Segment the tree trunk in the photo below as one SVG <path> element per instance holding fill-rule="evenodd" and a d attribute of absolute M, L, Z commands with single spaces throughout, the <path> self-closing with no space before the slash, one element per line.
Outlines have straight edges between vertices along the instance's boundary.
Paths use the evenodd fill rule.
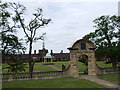
<path fill-rule="evenodd" d="M 112 62 L 112 66 L 113 70 L 116 70 L 117 68 L 117 63 L 116 62 Z"/>
<path fill-rule="evenodd" d="M 31 72 L 33 72 L 34 66 L 34 62 L 33 60 L 31 67 Z"/>
<path fill-rule="evenodd" d="M 116 58 L 113 57 L 115 56 L 111 56 L 112 67 L 115 72 L 117 68 L 117 62 Z"/>
<path fill-rule="evenodd" d="M 29 68 L 30 78 L 32 78 L 32 55 L 31 57 L 32 50 L 32 41 L 30 41 L 29 48 Z"/>

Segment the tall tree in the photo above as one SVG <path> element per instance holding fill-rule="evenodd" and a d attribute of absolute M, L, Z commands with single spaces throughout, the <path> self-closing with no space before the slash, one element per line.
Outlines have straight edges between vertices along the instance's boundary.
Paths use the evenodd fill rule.
<path fill-rule="evenodd" d="M 23 15 L 26 10 L 26 9 L 27 8 L 22 5 L 18 3 L 10 3 L 11 7 L 14 11 L 16 15 L 16 17 L 14 19 L 15 21 L 20 23 L 21 27 L 23 30 L 25 34 L 27 41 L 28 44 L 29 42 L 29 56 L 30 54 L 29 63 L 29 71 L 31 74 L 31 78 L 32 76 L 32 75 L 34 64 L 32 57 L 31 58 L 32 46 L 33 42 L 35 42 L 40 39 L 42 38 L 42 36 L 38 36 L 37 38 L 36 33 L 38 29 L 39 31 L 39 28 L 43 27 L 48 24 L 51 20 L 52 19 L 47 19 L 43 18 L 42 11 L 43 13 L 42 9 L 38 8 L 36 12 L 37 13 L 33 13 L 33 19 L 30 20 L 30 23 L 29 21 L 27 25 L 25 22 L 25 17 Z"/>
<path fill-rule="evenodd" d="M 9 7 L 10 6 L 6 3 L 4 3 L 0 5 L 0 24 L 1 32 L 0 33 L 2 37 L 1 39 L 2 43 L 1 41 L 2 45 L 1 43 L 2 47 L 2 50 L 3 48 L 2 53 L 5 54 L 16 54 L 24 52 L 22 51 L 25 50 L 25 46 L 24 48 L 21 41 L 20 43 L 21 40 L 15 35 L 16 31 L 16 27 L 17 29 L 18 27 L 14 21 L 12 21 L 12 13 L 11 13 L 7 10 Z M 12 23 L 14 24 L 9 24 Z"/>
<path fill-rule="evenodd" d="M 91 33 L 84 36 L 84 37 L 82 38 L 91 40 L 97 45 L 97 49 L 96 52 L 97 56 L 102 56 L 107 57 L 107 59 L 111 62 L 112 62 L 113 67 L 115 68 L 116 66 L 117 61 L 119 61 L 118 58 L 119 54 L 116 52 L 118 52 L 120 33 L 120 17 L 118 16 L 114 16 L 116 15 L 112 16 L 106 15 L 107 16 L 102 16 L 98 18 L 93 21 L 95 24 L 94 28 L 95 27 L 96 28 L 95 32 L 91 32 Z M 113 53 L 111 55 L 111 51 L 115 53 Z"/>
<path fill-rule="evenodd" d="M 21 40 L 19 40 L 19 38 L 15 35 L 16 29 L 17 27 L 18 29 L 18 27 L 14 21 L 12 21 L 12 12 L 11 14 L 8 10 L 9 6 L 7 3 L 1 3 L 0 6 L 0 27 L 1 31 L 0 33 L 2 37 L 0 38 L 1 42 L 2 50 L 2 56 L 3 54 L 2 59 L 4 61 L 6 61 L 6 57 L 11 59 L 8 60 L 13 62 L 15 63 L 10 63 L 12 64 L 11 66 L 9 62 L 8 64 L 7 62 L 8 65 L 10 65 L 9 69 L 11 72 L 11 70 L 14 71 L 18 72 L 19 71 L 25 70 L 24 65 L 25 67 L 24 63 L 20 62 L 19 62 L 18 58 L 15 57 L 15 54 L 20 54 L 24 52 L 25 50 L 25 46 L 24 48 L 21 42 Z M 12 67 L 14 67 L 14 70 L 12 70 Z M 16 68 L 16 66 L 18 67 L 19 65 L 19 68 Z M 9 24 L 12 23 L 14 24 Z M 4 67 L 7 68 L 9 67 Z"/>

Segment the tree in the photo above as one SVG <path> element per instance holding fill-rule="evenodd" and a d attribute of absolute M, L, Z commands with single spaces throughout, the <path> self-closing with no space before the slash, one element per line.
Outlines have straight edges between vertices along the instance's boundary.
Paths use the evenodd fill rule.
<path fill-rule="evenodd" d="M 7 59 L 5 59 L 6 57 L 11 59 L 8 60 L 10 60 L 15 63 L 11 65 L 14 67 L 16 67 L 16 65 L 20 67 L 18 68 L 14 68 L 15 71 L 17 71 L 25 69 L 23 66 L 26 66 L 21 62 L 19 62 L 18 58 L 13 57 L 16 56 L 13 54 L 20 54 L 24 52 L 25 50 L 25 46 L 24 48 L 21 42 L 20 43 L 21 39 L 20 41 L 16 35 L 15 36 L 16 28 L 17 28 L 16 23 L 12 21 L 12 13 L 11 13 L 7 10 L 9 7 L 10 6 L 6 3 L 4 3 L 0 5 L 0 27 L 2 31 L 0 33 L 2 37 L 1 39 L 2 51 L 2 55 L 3 55 L 2 59 L 3 61 Z M 12 70 L 10 66 L 9 70 Z M 10 24 L 11 21 L 13 24 Z M 7 63 L 8 65 L 11 63 Z M 8 68 L 7 66 L 6 68 Z M 22 68 L 24 69 L 21 69 Z"/>
<path fill-rule="evenodd" d="M 33 13 L 33 19 L 30 20 L 30 23 L 29 21 L 27 25 L 25 22 L 25 19 L 23 15 L 26 9 L 27 8 L 22 5 L 18 3 L 10 3 L 11 8 L 12 8 L 15 13 L 15 17 L 13 18 L 15 21 L 20 23 L 20 25 L 24 32 L 26 37 L 27 43 L 29 43 L 29 56 L 30 54 L 29 63 L 29 72 L 31 73 L 31 77 L 32 77 L 33 67 L 34 67 L 34 63 L 31 56 L 32 49 L 32 45 L 34 41 L 35 42 L 43 37 L 44 33 L 42 36 L 37 37 L 36 35 L 36 31 L 40 29 L 39 28 L 43 27 L 48 24 L 51 20 L 52 19 L 47 19 L 43 18 L 42 11 L 43 13 L 42 9 L 38 8 L 36 12 L 37 13 Z"/>
<path fill-rule="evenodd" d="M 103 56 L 107 58 L 110 63 L 111 61 L 113 68 L 116 68 L 117 64 L 117 63 L 119 60 L 119 54 L 117 53 L 118 51 L 120 39 L 119 40 L 120 36 L 119 37 L 120 33 L 120 17 L 118 16 L 114 16 L 116 15 L 112 16 L 106 15 L 107 16 L 102 16 L 98 18 L 93 21 L 95 24 L 94 28 L 95 27 L 96 28 L 95 32 L 93 32 L 84 36 L 83 38 L 86 39 L 92 40 L 96 45 L 97 46 L 96 55 L 99 56 L 103 57 Z M 111 52 L 112 50 L 112 54 Z"/>
<path fill-rule="evenodd" d="M 1 10 L 0 15 L 1 18 L 0 19 L 1 23 L 0 21 L 0 27 L 2 31 L 0 33 L 2 37 L 1 39 L 2 43 L 1 46 L 2 44 L 2 50 L 3 48 L 2 53 L 5 54 L 11 54 L 22 53 L 23 50 L 25 50 L 25 47 L 23 47 L 21 42 L 19 41 L 22 41 L 18 39 L 18 38 L 14 33 L 16 32 L 16 28 L 18 28 L 15 23 L 15 22 L 13 22 L 14 24 L 13 25 L 9 23 L 13 21 L 10 21 L 12 17 L 11 16 L 12 14 L 6 10 L 8 9 L 6 8 L 9 8 L 8 4 L 6 3 L 0 5 L 0 12 Z"/>

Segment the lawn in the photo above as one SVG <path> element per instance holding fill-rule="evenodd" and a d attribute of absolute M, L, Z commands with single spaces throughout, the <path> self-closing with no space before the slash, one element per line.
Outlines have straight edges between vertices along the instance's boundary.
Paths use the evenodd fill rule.
<path fill-rule="evenodd" d="M 69 65 L 69 61 L 61 61 L 59 62 L 54 62 L 54 66 L 60 69 L 62 69 L 62 65 L 63 63 L 66 67 L 66 69 Z M 87 67 L 82 63 L 80 62 L 78 62 L 78 68 L 79 72 L 84 72 L 82 71 L 86 70 Z M 111 64 L 106 64 L 103 62 L 99 61 L 95 62 L 99 65 L 97 66 L 104 67 L 111 67 Z"/>
<path fill-rule="evenodd" d="M 87 65 L 86 67 L 83 63 L 79 62 L 78 63 L 78 68 L 79 72 L 84 72 L 85 69 L 86 71 Z"/>
<path fill-rule="evenodd" d="M 69 61 L 60 61 L 58 62 L 54 62 L 54 65 L 53 66 L 58 68 L 62 70 L 62 65 L 65 65 L 66 67 L 66 69 L 69 65 Z"/>
<path fill-rule="evenodd" d="M 107 64 L 103 61 L 98 61 L 96 62 L 99 67 L 112 67 L 112 64 Z"/>
<path fill-rule="evenodd" d="M 66 67 L 66 69 L 69 65 L 69 61 L 61 61 L 59 62 L 54 62 L 54 66 L 60 69 L 62 69 L 62 65 L 63 63 Z M 86 70 L 87 67 L 82 63 L 80 62 L 78 62 L 78 69 L 81 73 L 82 72 L 85 70 Z M 111 67 L 111 64 L 105 64 L 104 62 L 98 61 L 96 62 L 98 66 L 103 67 Z"/>
<path fill-rule="evenodd" d="M 120 77 L 120 73 L 118 74 L 119 73 L 114 73 L 112 74 L 103 74 L 97 75 L 98 78 L 106 80 L 112 82 L 116 84 L 119 84 L 120 86 L 120 80 L 119 75 Z"/>
<path fill-rule="evenodd" d="M 97 84 L 89 81 L 87 80 L 82 79 L 68 78 L 60 78 L 58 79 L 53 79 L 37 80 L 29 80 L 15 81 L 7 82 L 3 82 L 3 88 L 104 88 L 104 87 Z M 104 74 L 98 75 L 96 75 L 100 78 L 108 81 L 113 82 L 117 84 L 118 83 L 120 84 L 120 82 L 118 82 L 118 78 L 118 74 Z M 56 70 L 48 65 L 43 65 L 43 63 L 37 62 L 39 63 L 35 63 L 34 70 L 34 72 L 45 71 L 54 71 Z M 69 64 L 69 62 L 67 61 L 62 61 L 58 62 L 54 62 L 54 65 L 52 66 L 58 67 L 56 68 L 62 69 L 62 67 L 63 63 L 66 67 L 67 68 Z M 86 68 L 86 67 L 83 63 L 79 62 L 78 63 L 78 67 L 80 72 L 83 72 Z M 112 65 L 110 64 L 106 64 L 103 62 L 97 62 L 97 64 L 101 67 L 109 67 Z M 5 66 L 8 64 L 4 64 L 1 66 Z M 4 70 L 5 73 L 8 70 Z M 27 71 L 28 73 L 28 68 Z"/>
<path fill-rule="evenodd" d="M 69 61 L 61 61 L 59 62 L 54 62 L 54 66 L 62 70 L 62 65 L 65 65 L 67 69 L 69 65 Z M 86 68 L 86 67 L 83 63 L 79 62 L 78 63 L 78 68 L 80 72 L 83 72 Z"/>
<path fill-rule="evenodd" d="M 48 65 L 43 65 L 43 63 L 37 62 L 39 63 L 35 63 L 34 68 L 34 72 L 38 72 L 51 71 L 56 71 L 56 70 Z"/>
<path fill-rule="evenodd" d="M 27 80 L 17 81 L 3 82 L 2 86 L 4 87 L 2 88 L 104 88 L 104 87 L 93 82 L 83 79 L 68 78 L 59 78 L 55 79 L 51 79 L 37 80 Z"/>
<path fill-rule="evenodd" d="M 56 71 L 56 70 L 48 65 L 43 65 L 43 63 L 41 62 L 37 62 L 36 64 L 35 62 L 34 68 L 34 72 L 38 72 L 49 71 Z M 66 67 L 66 69 L 69 65 L 69 61 L 60 61 L 58 62 L 54 62 L 53 66 L 58 68 L 62 70 L 62 65 L 65 65 Z M 79 72 L 83 72 L 86 68 L 86 67 L 83 63 L 79 62 L 78 61 L 78 66 Z M 103 67 L 111 67 L 111 64 L 105 64 L 104 62 L 98 61 L 100 62 L 97 61 L 98 66 Z M 7 69 L 3 69 L 2 71 L 3 73 L 7 73 L 8 70 Z M 2 64 L 2 68 L 3 67 L 7 66 L 7 64 Z M 28 72 L 28 68 L 26 70 L 26 72 Z M 28 63 L 27 62 L 27 67 L 28 67 Z"/>
<path fill-rule="evenodd" d="M 34 72 L 38 72 L 49 71 L 56 71 L 56 70 L 48 65 L 42 65 L 44 64 L 40 62 L 36 62 L 38 63 L 35 63 L 34 68 Z M 3 73 L 7 73 L 8 71 L 8 69 L 3 69 L 2 71 Z M 2 68 L 8 66 L 7 64 L 2 64 Z M 26 72 L 28 72 L 29 68 L 28 69 L 27 67 Z M 28 64 L 28 62 L 26 66 L 29 67 Z"/>

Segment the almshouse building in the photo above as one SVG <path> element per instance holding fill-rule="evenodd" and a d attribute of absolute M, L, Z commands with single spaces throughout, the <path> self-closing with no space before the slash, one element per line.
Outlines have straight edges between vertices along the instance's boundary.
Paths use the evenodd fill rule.
<path fill-rule="evenodd" d="M 11 55 L 13 56 L 6 55 L 2 55 L 2 63 L 7 63 L 15 61 L 13 59 L 13 58 L 16 59 L 18 59 L 20 61 L 29 62 L 29 59 L 30 55 L 28 54 L 19 54 L 17 55 Z M 35 59 L 36 62 L 44 62 L 44 58 L 45 56 L 48 52 L 48 50 L 44 48 L 40 50 L 39 50 L 37 54 L 35 49 L 34 52 L 34 54 L 31 54 L 31 58 L 34 59 Z M 50 53 L 54 58 L 53 61 L 57 61 L 66 60 L 70 60 L 70 54 L 68 53 L 64 53 L 62 49 L 60 53 L 54 53 L 52 49 Z"/>

